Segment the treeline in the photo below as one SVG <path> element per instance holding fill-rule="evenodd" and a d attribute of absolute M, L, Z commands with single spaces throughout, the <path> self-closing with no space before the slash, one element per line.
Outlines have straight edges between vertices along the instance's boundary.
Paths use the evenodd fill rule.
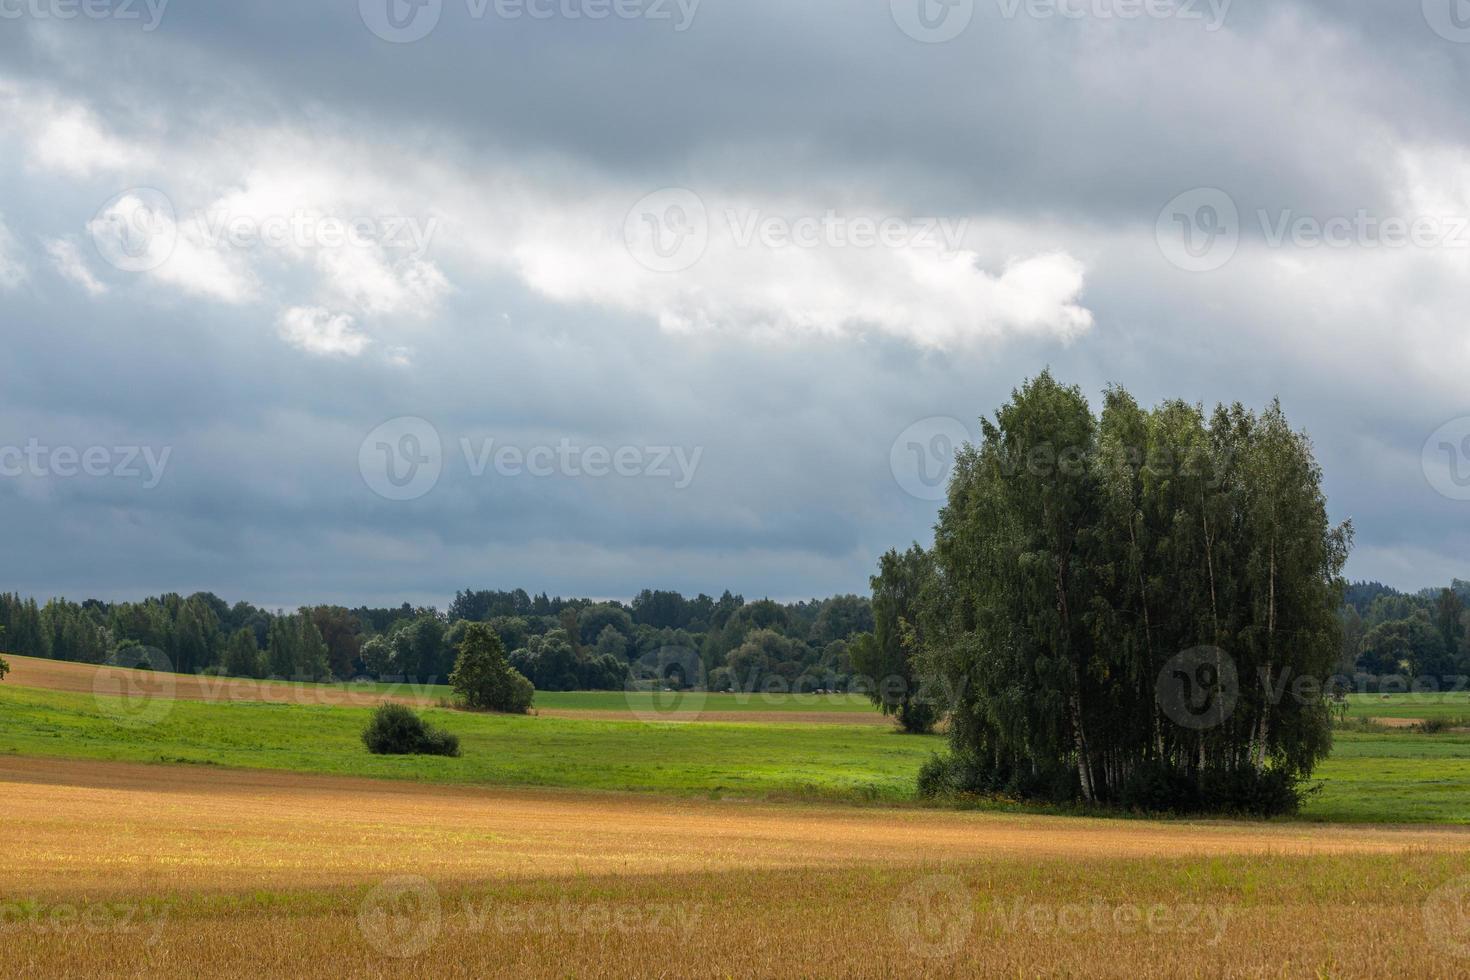
<path fill-rule="evenodd" d="M 1470 583 L 1455 578 L 1449 587 L 1407 594 L 1376 582 L 1359 582 L 1349 586 L 1341 613 L 1342 643 L 1337 670 L 1356 689 L 1392 691 L 1416 690 L 1447 690 L 1464 687 L 1470 672 Z"/>
<path fill-rule="evenodd" d="M 870 600 L 850 595 L 792 603 L 746 599 L 727 591 L 719 598 L 646 588 L 629 603 L 533 596 L 519 589 L 511 591 L 461 591 L 444 613 L 432 607 L 346 607 L 326 605 L 272 612 L 242 601 L 232 605 L 212 593 L 170 594 L 132 602 L 50 600 L 44 604 L 13 594 L 0 595 L 0 648 L 14 654 L 89 663 L 117 663 L 190 673 L 316 681 L 368 677 L 443 683 L 450 675 L 467 623 L 486 622 L 499 636 L 512 665 L 542 690 L 621 689 L 629 683 L 706 687 L 713 690 L 774 691 L 846 690 L 855 680 L 848 648 L 857 636 L 874 628 Z"/>
<path fill-rule="evenodd" d="M 982 439 L 960 451 L 931 548 L 887 557 L 874 584 L 882 618 L 895 617 L 886 660 L 941 678 L 948 693 L 950 755 L 925 769 L 920 784 L 929 793 L 972 792 L 1147 809 L 1281 811 L 1295 807 L 1301 783 L 1330 749 L 1330 705 L 1322 686 L 1341 654 L 1342 569 L 1351 540 L 1351 526 L 1331 526 L 1309 439 L 1291 428 L 1277 403 L 1258 414 L 1234 404 L 1211 411 L 1177 400 L 1145 410 L 1122 388 L 1110 388 L 1096 416 L 1081 392 L 1044 374 L 1020 388 L 992 420 L 982 418 Z"/>

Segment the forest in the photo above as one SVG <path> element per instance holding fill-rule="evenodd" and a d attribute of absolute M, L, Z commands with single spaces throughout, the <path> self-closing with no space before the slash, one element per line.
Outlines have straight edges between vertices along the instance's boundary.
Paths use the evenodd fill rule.
<path fill-rule="evenodd" d="M 452 670 L 466 623 L 486 622 L 497 632 L 512 664 L 541 690 L 620 690 L 632 682 L 773 693 L 848 689 L 854 682 L 849 646 L 854 638 L 874 629 L 870 600 L 852 594 L 785 604 L 767 599 L 750 602 L 726 590 L 718 599 L 702 594 L 690 599 L 675 591 L 645 589 L 629 602 L 552 597 L 512 591 L 460 591 L 445 610 L 407 605 L 380 608 L 321 605 L 270 611 L 242 601 L 232 604 L 211 593 L 167 594 L 131 602 L 37 600 L 13 594 L 0 594 L 0 644 L 16 655 L 243 677 L 311 681 L 364 677 L 444 684 Z"/>

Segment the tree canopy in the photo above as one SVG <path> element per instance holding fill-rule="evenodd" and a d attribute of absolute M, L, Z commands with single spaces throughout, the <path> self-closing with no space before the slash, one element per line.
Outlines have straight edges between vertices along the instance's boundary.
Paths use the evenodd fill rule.
<path fill-rule="evenodd" d="M 993 420 L 982 420 L 982 439 L 960 451 L 934 538 L 935 579 L 921 610 L 925 662 L 956 693 L 950 720 L 951 756 L 925 771 L 925 788 L 1000 792 L 1090 803 L 1175 808 L 1290 809 L 1298 786 L 1330 747 L 1329 713 L 1321 687 L 1341 654 L 1342 572 L 1352 527 L 1330 526 L 1309 439 L 1290 428 L 1278 403 L 1257 415 L 1236 404 L 1212 412 L 1175 400 L 1146 411 L 1122 388 L 1111 388 L 1097 417 L 1082 394 L 1045 373 L 1019 388 Z M 1302 677 L 1318 681 L 1315 691 L 1295 684 Z"/>

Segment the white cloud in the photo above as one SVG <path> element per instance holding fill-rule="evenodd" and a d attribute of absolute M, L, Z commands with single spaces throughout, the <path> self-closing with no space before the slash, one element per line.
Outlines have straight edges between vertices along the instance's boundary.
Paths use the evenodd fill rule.
<path fill-rule="evenodd" d="M 371 339 L 354 329 L 354 319 L 350 314 L 337 313 L 318 307 L 293 307 L 283 312 L 278 321 L 279 336 L 294 347 L 315 355 L 357 357 L 371 344 Z"/>
<path fill-rule="evenodd" d="M 829 241 L 789 246 L 746 240 L 731 213 L 820 218 L 848 187 L 814 188 L 806 200 L 765 200 L 707 189 L 708 246 L 701 260 L 676 273 L 658 272 L 641 265 L 625 240 L 625 220 L 642 190 L 595 173 L 575 174 L 538 160 L 477 161 L 473 170 L 452 165 L 450 155 L 427 160 L 351 135 L 277 127 L 250 133 L 194 133 L 197 143 L 126 145 L 106 134 L 87 107 L 43 93 L 30 101 L 55 106 L 51 121 L 23 126 L 31 157 L 59 164 L 64 157 L 74 173 L 127 166 L 130 178 L 167 187 L 179 213 L 158 219 L 162 233 L 148 244 L 148 275 L 187 294 L 233 303 L 262 300 L 283 265 L 312 275 L 310 302 L 317 307 L 352 311 L 357 320 L 426 321 L 453 287 L 443 265 L 467 266 L 480 275 L 511 275 L 555 303 L 584 304 L 645 316 L 671 332 L 719 330 L 770 339 L 796 335 L 841 336 L 876 333 L 900 338 L 923 348 L 948 349 L 1022 334 L 1069 341 L 1091 328 L 1094 315 L 1080 303 L 1087 273 L 1082 262 L 1059 247 L 1037 249 L 1006 238 L 985 241 L 990 268 L 959 242 L 910 241 L 866 246 Z M 302 215 L 348 222 L 386 217 L 405 226 L 391 239 L 336 247 L 297 233 L 275 244 L 230 242 L 220 231 L 232 220 L 254 228 Z M 899 212 L 880 203 L 851 208 L 840 219 L 875 223 Z M 93 233 L 129 218 L 123 200 L 93 220 Z M 455 215 L 454 236 L 439 227 L 438 215 Z M 993 223 L 979 236 L 1009 234 L 1011 229 Z"/>
<path fill-rule="evenodd" d="M 27 149 L 27 159 L 32 168 L 73 177 L 86 177 L 101 173 L 114 173 L 148 164 L 152 156 L 142 144 L 113 135 L 86 103 L 64 97 L 42 87 L 0 79 L 0 121 L 0 131 L 7 129 L 19 134 Z"/>
<path fill-rule="evenodd" d="M 104 258 L 122 270 L 145 275 L 190 295 L 235 304 L 243 303 L 257 296 L 257 287 L 242 255 L 210 241 L 205 228 L 196 222 L 179 223 L 172 203 L 158 193 L 139 189 L 123 193 L 102 208 L 88 223 L 86 227 Z"/>
<path fill-rule="evenodd" d="M 488 207 L 469 194 L 456 205 L 456 213 L 467 215 L 463 240 L 479 259 L 510 269 L 537 292 L 558 302 L 591 304 L 647 316 L 672 333 L 715 330 L 772 338 L 796 335 L 847 336 L 878 332 L 927 348 L 951 349 L 1020 334 L 1071 340 L 1091 328 L 1094 316 L 1079 303 L 1086 276 L 1082 261 L 1056 248 L 1036 248 L 1001 224 L 972 219 L 950 220 L 950 230 L 967 229 L 963 236 L 944 240 L 925 219 L 904 217 L 880 206 L 856 207 L 835 217 L 845 230 L 796 243 L 748 235 L 750 215 L 774 217 L 782 229 L 813 229 L 830 213 L 815 195 L 810 200 L 769 202 L 704 193 L 694 220 L 705 243 L 662 272 L 650 239 L 627 242 L 624 222 L 640 194 L 608 186 L 596 198 L 576 200 L 549 188 L 521 188 Z M 863 244 L 853 229 L 880 226 L 889 219 L 903 229 L 889 243 Z M 971 238 L 984 241 L 988 253 L 1001 255 L 994 272 L 982 268 L 979 253 L 964 246 Z"/>
<path fill-rule="evenodd" d="M 46 250 L 58 271 L 66 278 L 83 288 L 89 295 L 97 296 L 107 292 L 107 286 L 96 279 L 77 245 L 72 241 L 65 239 L 51 239 L 46 242 Z"/>

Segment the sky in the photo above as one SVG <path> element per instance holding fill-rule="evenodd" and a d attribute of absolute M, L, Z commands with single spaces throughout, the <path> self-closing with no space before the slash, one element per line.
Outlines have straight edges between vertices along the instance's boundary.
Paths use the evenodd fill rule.
<path fill-rule="evenodd" d="M 1025 379 L 1047 368 L 1094 400 L 1114 382 L 1149 404 L 1168 398 L 1264 406 L 1273 396 L 1314 441 L 1333 518 L 1357 527 L 1347 575 L 1413 590 L 1470 575 L 1470 115 L 1470 11 L 1462 0 L 1273 0 L 802 0 L 325 0 L 309 3 L 169 3 L 159 0 L 0 0 L 0 526 L 8 568 L 0 587 L 29 595 L 114 598 L 205 590 L 266 605 L 444 603 L 460 588 L 509 588 L 626 599 L 645 586 L 790 599 L 863 591 L 880 552 L 931 538 L 948 456 Z"/>

